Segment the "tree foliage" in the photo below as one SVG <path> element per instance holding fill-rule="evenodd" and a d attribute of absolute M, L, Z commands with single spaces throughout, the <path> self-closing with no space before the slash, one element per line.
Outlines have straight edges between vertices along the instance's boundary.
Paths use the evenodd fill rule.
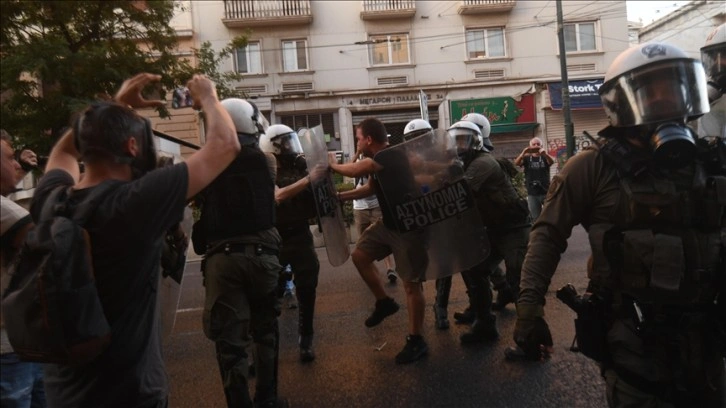
<path fill-rule="evenodd" d="M 174 29 L 169 26 L 176 5 L 171 0 L 142 2 L 125 0 L 109 1 L 33 1 L 12 0 L 3 2 L 3 11 L 0 15 L 0 53 L 2 57 L 0 76 L 0 88 L 2 95 L 0 118 L 3 127 L 18 137 L 19 141 L 41 153 L 47 152 L 69 122 L 71 115 L 101 95 L 112 95 L 124 80 L 140 72 L 163 74 L 163 84 L 170 88 L 191 72 L 188 64 L 174 55 L 177 44 Z"/>

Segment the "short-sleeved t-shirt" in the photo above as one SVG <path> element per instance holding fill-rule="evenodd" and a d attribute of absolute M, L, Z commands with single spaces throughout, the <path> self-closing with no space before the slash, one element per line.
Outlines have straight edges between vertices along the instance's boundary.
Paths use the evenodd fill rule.
<path fill-rule="evenodd" d="M 527 156 L 523 158 L 523 164 L 528 195 L 544 195 L 546 194 L 550 184 L 550 165 L 546 158 L 540 155 L 536 157 L 532 156 Z"/>
<path fill-rule="evenodd" d="M 188 180 L 187 164 L 182 163 L 154 170 L 141 178 L 130 182 L 108 180 L 103 182 L 116 184 L 106 194 L 86 225 L 91 240 L 93 263 L 99 296 L 112 329 L 111 344 L 99 357 L 87 364 L 79 366 L 69 366 L 49 364 L 45 367 L 45 383 L 46 395 L 49 407 L 135 407 L 146 406 L 167 397 L 168 381 L 162 358 L 157 300 L 162 234 L 183 216 Z M 37 187 L 31 210 L 33 217 L 37 219 L 43 202 L 55 187 L 73 185 L 72 176 L 61 170 L 52 170 L 45 174 Z M 83 201 L 94 187 L 73 191 L 71 200 Z"/>

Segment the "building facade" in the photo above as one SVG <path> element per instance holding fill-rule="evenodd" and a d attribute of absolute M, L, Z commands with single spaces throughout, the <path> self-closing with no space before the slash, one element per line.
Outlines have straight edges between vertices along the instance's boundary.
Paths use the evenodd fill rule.
<path fill-rule="evenodd" d="M 393 143 L 400 142 L 405 123 L 422 115 L 419 95 L 426 95 L 424 103 L 432 126 L 443 130 L 471 111 L 485 114 L 492 124 L 492 138 L 499 156 L 515 158 L 533 135 L 544 138 L 552 154 L 564 158 L 564 122 L 562 117 L 560 64 L 555 2 L 511 0 L 471 0 L 440 2 L 405 0 L 320 1 L 295 0 L 269 1 L 228 0 L 192 2 L 193 25 L 198 28 L 198 42 L 210 41 L 216 50 L 225 47 L 235 36 L 246 35 L 250 42 L 219 70 L 243 72 L 245 78 L 236 85 L 242 94 L 254 101 L 273 123 L 284 123 L 296 129 L 322 124 L 330 150 L 339 150 L 349 157 L 355 150 L 354 126 L 366 117 L 374 116 L 384 121 Z M 624 1 L 565 1 L 563 7 L 566 56 L 577 144 L 581 145 L 583 129 L 594 134 L 608 124 L 596 92 L 611 61 L 628 46 L 628 26 Z"/>

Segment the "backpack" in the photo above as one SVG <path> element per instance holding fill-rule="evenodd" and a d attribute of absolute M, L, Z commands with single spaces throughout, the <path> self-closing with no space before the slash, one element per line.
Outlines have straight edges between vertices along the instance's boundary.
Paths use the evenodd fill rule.
<path fill-rule="evenodd" d="M 50 192 L 47 199 L 42 205 L 40 216 L 35 226 L 30 230 L 11 270 L 11 279 L 2 299 L 3 319 L 10 343 L 21 359 L 28 361 L 74 365 L 87 363 L 102 353 L 110 343 L 111 329 L 103 310 L 96 288 L 88 233 L 83 227 L 106 193 L 119 183 L 105 182 L 94 188 L 86 199 L 77 205 L 69 203 L 70 187 L 60 186 Z"/>

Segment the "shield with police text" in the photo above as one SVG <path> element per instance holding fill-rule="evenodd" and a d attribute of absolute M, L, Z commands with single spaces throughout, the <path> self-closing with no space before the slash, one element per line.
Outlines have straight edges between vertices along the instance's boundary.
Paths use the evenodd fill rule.
<path fill-rule="evenodd" d="M 457 158 L 454 147 L 444 133 L 436 131 L 385 149 L 375 155 L 374 160 L 382 167 L 375 173 L 384 199 L 381 203 L 382 211 L 388 211 L 395 223 L 395 228 L 400 234 L 420 237 L 426 250 L 421 256 L 427 256 L 425 279 L 434 279 L 451 275 L 473 267 L 482 262 L 488 255 L 490 250 L 488 238 L 475 204 L 474 196 L 465 179 L 462 164 Z"/>
<path fill-rule="evenodd" d="M 319 223 L 325 242 L 326 250 L 330 264 L 334 266 L 342 265 L 348 258 L 350 254 L 349 247 L 349 240 L 344 222 L 342 207 L 336 196 L 336 190 L 331 175 L 328 169 L 328 151 L 322 126 L 319 125 L 311 129 L 302 129 L 298 130 L 298 136 L 304 152 L 315 200 Z"/>

